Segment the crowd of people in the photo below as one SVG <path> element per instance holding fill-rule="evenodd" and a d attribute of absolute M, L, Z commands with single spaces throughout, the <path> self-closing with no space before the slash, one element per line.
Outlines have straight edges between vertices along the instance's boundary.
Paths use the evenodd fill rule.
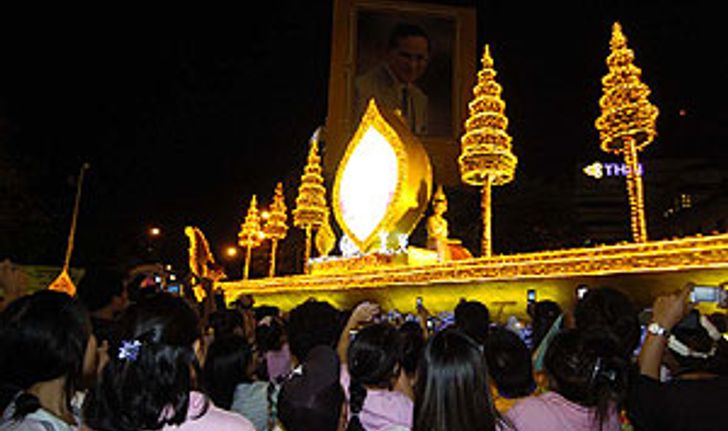
<path fill-rule="evenodd" d="M 48 290 L 23 295 L 5 304 L 0 317 L 0 430 L 94 430 L 99 431 L 164 430 L 332 431 L 629 430 L 725 430 L 727 423 L 720 407 L 728 391 L 728 355 L 724 315 L 703 315 L 689 303 L 690 285 L 656 298 L 646 320 L 624 292 L 608 287 L 592 288 L 569 310 L 550 300 L 536 301 L 528 305 L 528 331 L 492 320 L 486 303 L 461 298 L 448 324 L 432 326 L 426 308 L 419 304 L 416 318 L 394 319 L 374 302 L 365 301 L 346 311 L 313 297 L 285 313 L 274 305 L 256 306 L 253 296 L 242 296 L 229 304 L 215 300 L 211 282 L 202 283 L 208 294 L 204 300 L 145 287 L 116 271 L 102 269 L 89 271 L 79 283 L 76 297 Z"/>

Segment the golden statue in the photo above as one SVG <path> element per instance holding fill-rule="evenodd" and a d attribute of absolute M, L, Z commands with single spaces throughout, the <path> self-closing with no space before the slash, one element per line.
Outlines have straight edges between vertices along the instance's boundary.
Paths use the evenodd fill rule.
<path fill-rule="evenodd" d="M 466 259 L 472 257 L 469 251 L 462 246 L 460 240 L 449 238 L 448 221 L 443 217 L 448 208 L 447 198 L 443 191 L 441 184 L 433 196 L 432 200 L 433 214 L 427 220 L 426 228 L 428 237 L 427 242 L 427 248 L 437 251 L 439 260 L 442 261 Z"/>

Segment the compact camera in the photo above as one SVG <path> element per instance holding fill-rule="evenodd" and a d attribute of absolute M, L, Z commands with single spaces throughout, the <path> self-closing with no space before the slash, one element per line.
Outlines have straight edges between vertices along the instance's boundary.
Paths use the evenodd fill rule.
<path fill-rule="evenodd" d="M 690 302 L 697 303 L 704 303 L 702 302 L 712 303 L 725 304 L 727 299 L 728 299 L 726 291 L 722 286 L 693 286 L 689 296 Z"/>

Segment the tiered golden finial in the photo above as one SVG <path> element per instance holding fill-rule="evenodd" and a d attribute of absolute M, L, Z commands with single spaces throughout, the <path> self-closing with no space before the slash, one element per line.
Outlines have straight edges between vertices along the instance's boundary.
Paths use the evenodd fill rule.
<path fill-rule="evenodd" d="M 623 155 L 627 168 L 627 185 L 630 207 L 632 236 L 635 242 L 647 242 L 647 233 L 644 209 L 642 175 L 638 161 L 638 152 L 651 143 L 656 135 L 655 125 L 659 110 L 647 100 L 651 90 L 640 80 L 641 70 L 633 64 L 634 52 L 627 47 L 627 41 L 619 23 L 614 23 L 610 44 L 611 52 L 606 61 L 610 72 L 602 78 L 603 94 L 599 102 L 601 114 L 594 124 L 600 133 L 601 149 L 606 152 Z"/>
<path fill-rule="evenodd" d="M 513 180 L 517 159 L 511 151 L 511 138 L 506 131 L 508 120 L 504 114 L 505 104 L 500 96 L 502 88 L 495 80 L 496 72 L 493 68 L 493 61 L 487 44 L 482 59 L 483 67 L 478 74 L 478 82 L 473 90 L 474 98 L 469 104 L 470 117 L 465 124 L 466 131 L 461 140 L 461 153 L 459 160 L 462 181 L 470 185 L 482 186 L 483 235 L 482 242 L 482 256 L 490 256 L 492 248 L 491 239 L 491 187 L 505 184 Z"/>
<path fill-rule="evenodd" d="M 284 239 L 288 231 L 287 220 L 287 209 L 284 196 L 282 183 L 278 182 L 276 186 L 272 203 L 270 209 L 269 216 L 266 220 L 263 230 L 266 238 L 271 240 L 271 256 L 269 270 L 269 277 L 275 276 L 276 253 L 278 241 Z"/>
<path fill-rule="evenodd" d="M 307 161 L 298 191 L 298 195 L 295 202 L 296 206 L 292 213 L 294 226 L 305 230 L 306 234 L 306 240 L 304 260 L 304 271 L 311 256 L 311 248 L 312 230 L 318 228 L 328 220 L 329 212 L 326 202 L 326 191 L 320 163 L 321 160 L 318 154 L 318 130 L 311 139 L 310 148 Z"/>
<path fill-rule="evenodd" d="M 242 247 L 246 248 L 246 255 L 243 273 L 243 279 L 248 279 L 252 248 L 258 247 L 262 242 L 265 236 L 261 228 L 260 215 L 257 206 L 257 199 L 255 195 L 253 195 L 244 222 L 241 226 L 241 230 L 238 235 L 238 244 Z"/>

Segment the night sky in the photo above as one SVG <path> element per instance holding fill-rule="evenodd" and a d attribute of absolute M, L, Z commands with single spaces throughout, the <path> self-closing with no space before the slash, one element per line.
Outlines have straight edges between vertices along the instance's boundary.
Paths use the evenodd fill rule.
<path fill-rule="evenodd" d="M 73 182 L 84 160 L 91 164 L 84 187 L 74 264 L 81 266 L 124 259 L 144 242 L 145 228 L 156 224 L 163 229 L 164 259 L 185 259 L 187 242 L 181 230 L 187 223 L 202 227 L 218 254 L 223 244 L 233 243 L 252 193 L 269 200 L 276 182 L 283 181 L 289 191 L 291 209 L 311 133 L 325 122 L 331 42 L 332 0 L 299 2 L 262 2 L 248 13 L 234 16 L 220 12 L 220 17 L 171 25 L 107 20 L 60 19 L 45 23 L 25 15 L 3 29 L 0 69 L 0 169 L 0 176 L 12 186 L 2 208 L 9 208 L 12 229 L 25 233 L 3 243 L 0 253 L 28 263 L 61 264 L 74 194 Z M 660 108 L 657 140 L 640 156 L 646 158 L 700 156 L 723 157 L 728 134 L 726 29 L 717 6 L 683 2 L 679 6 L 644 2 L 575 2 L 571 5 L 530 7 L 530 2 L 441 2 L 478 8 L 478 59 L 484 42 L 490 44 L 507 108 L 520 177 L 555 183 L 580 162 L 605 157 L 599 150 L 595 126 L 612 22 L 620 20 L 646 84 L 653 90 L 650 100 Z M 19 199 L 33 216 L 12 210 Z"/>

